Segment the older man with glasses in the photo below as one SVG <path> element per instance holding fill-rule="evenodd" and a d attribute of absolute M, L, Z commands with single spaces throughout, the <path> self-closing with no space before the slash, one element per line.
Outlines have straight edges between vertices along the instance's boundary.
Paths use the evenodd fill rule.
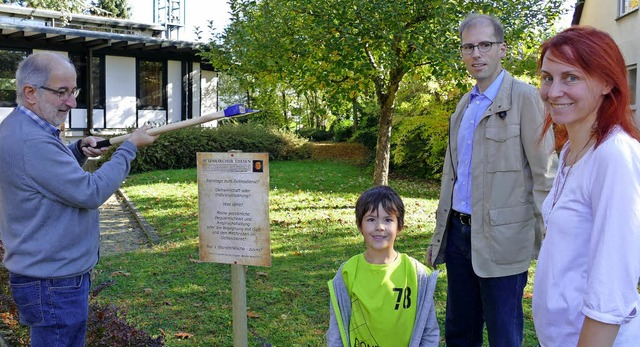
<path fill-rule="evenodd" d="M 30 327 L 31 346 L 84 346 L 85 341 L 91 271 L 98 261 L 99 239 L 98 209 L 117 189 L 127 175 L 138 148 L 149 145 L 157 138 L 146 134 L 147 126 L 136 130 L 129 139 L 117 149 L 110 160 L 92 174 L 81 169 L 87 158 L 101 155 L 104 149 L 92 148 L 100 138 L 88 137 L 68 145 L 61 142 L 59 126 L 64 123 L 71 109 L 75 107 L 79 90 L 76 85 L 76 70 L 66 57 L 49 52 L 40 52 L 31 55 L 21 62 L 16 73 L 18 106 L 0 125 L 0 229 L 5 250 L 4 263 L 9 272 L 12 295 L 18 308 L 20 322 Z"/>
<path fill-rule="evenodd" d="M 537 255 L 543 234 L 540 206 L 551 187 L 557 163 L 552 135 L 546 137 L 538 143 L 539 130 L 543 120 L 543 106 L 535 87 L 514 78 L 501 67 L 501 59 L 507 54 L 502 25 L 497 18 L 486 15 L 471 14 L 462 21 L 459 28 L 461 42 L 460 53 L 468 72 L 477 81 L 472 91 L 463 96 L 450 120 L 449 141 L 444 164 L 439 204 L 436 216 L 436 229 L 427 253 L 429 264 L 446 264 L 448 286 L 445 326 L 446 346 L 483 346 L 483 330 L 486 323 L 490 346 L 519 347 L 523 345 L 523 316 L 522 299 L 531 260 Z"/>

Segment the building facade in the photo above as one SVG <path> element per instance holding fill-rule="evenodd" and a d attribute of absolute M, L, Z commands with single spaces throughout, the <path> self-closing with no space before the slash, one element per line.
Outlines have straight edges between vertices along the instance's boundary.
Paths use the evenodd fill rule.
<path fill-rule="evenodd" d="M 59 12 L 4 5 L 0 5 L 0 120 L 7 116 L 16 105 L 15 72 L 20 61 L 29 54 L 39 51 L 53 51 L 68 56 L 75 65 L 78 73 L 78 87 L 82 89 L 77 98 L 78 108 L 71 110 L 65 125 L 65 137 L 69 139 L 93 134 L 106 136 L 123 132 L 130 128 L 136 128 L 146 123 L 158 125 L 176 122 L 217 110 L 216 73 L 212 67 L 197 56 L 200 49 L 199 43 L 165 39 L 166 28 L 160 25 L 135 23 L 131 21 L 86 15 L 65 15 Z"/>
<path fill-rule="evenodd" d="M 627 64 L 628 74 L 631 91 L 631 106 L 635 113 L 636 123 L 640 124 L 640 115 L 637 111 L 638 102 L 640 101 L 640 91 L 638 88 L 638 64 L 640 60 L 640 37 L 638 34 L 640 27 L 639 0 L 580 0 L 577 4 L 572 24 L 588 25 L 604 31 L 610 34 L 614 39 L 620 48 Z"/>

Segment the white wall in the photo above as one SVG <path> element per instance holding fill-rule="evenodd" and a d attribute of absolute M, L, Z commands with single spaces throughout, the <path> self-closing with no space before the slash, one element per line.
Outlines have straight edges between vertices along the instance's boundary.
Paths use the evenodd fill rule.
<path fill-rule="evenodd" d="M 14 109 L 14 107 L 0 107 L 0 122 L 6 118 Z"/>
<path fill-rule="evenodd" d="M 166 112 L 165 110 L 138 110 L 138 123 L 137 128 L 145 124 L 149 124 L 155 126 L 163 125 L 167 123 L 165 118 Z"/>
<path fill-rule="evenodd" d="M 167 61 L 167 75 L 167 109 L 169 122 L 172 123 L 180 121 L 182 116 L 182 92 L 181 94 L 182 86 L 182 66 L 180 61 Z"/>
<path fill-rule="evenodd" d="M 68 128 L 86 128 L 87 124 L 87 109 L 81 108 L 83 109 L 75 108 L 77 109 L 72 109 L 70 112 L 70 116 L 71 120 L 70 122 L 66 122 L 65 126 Z"/>
<path fill-rule="evenodd" d="M 107 122 L 106 127 L 111 128 L 116 128 L 139 127 L 136 123 L 136 63 L 135 58 L 125 57 L 105 56 L 105 84 L 106 98 L 105 109 L 107 113 Z"/>
<path fill-rule="evenodd" d="M 202 112 L 205 113 L 216 111 L 216 86 L 217 80 L 216 73 L 212 71 L 208 71 L 204 70 L 206 71 L 201 71 L 201 96 Z"/>
<path fill-rule="evenodd" d="M 202 115 L 217 111 L 216 110 L 216 76 L 215 72 L 209 71 L 204 71 L 198 70 L 201 76 L 200 80 L 201 94 L 201 105 Z M 218 121 L 216 121 L 205 123 L 204 126 L 217 127 Z"/>
<path fill-rule="evenodd" d="M 638 32 L 640 29 L 640 11 L 636 10 L 628 13 L 618 18 L 618 10 L 619 0 L 599 0 L 597 1 L 586 1 L 583 8 L 580 24 L 592 26 L 609 33 L 617 43 L 624 57 L 628 67 L 635 65 L 640 67 L 640 41 L 638 38 Z M 640 102 L 640 88 L 636 87 L 636 105 L 634 105 L 634 116 L 637 124 L 640 126 L 640 115 L 637 109 Z M 640 86 L 640 74 L 637 74 L 636 86 Z"/>
<path fill-rule="evenodd" d="M 201 91 L 200 68 L 200 63 L 193 63 L 192 67 L 192 71 L 190 77 L 193 82 L 192 91 L 193 100 L 192 103 L 192 113 L 194 118 L 198 117 L 207 112 L 205 107 L 201 105 Z"/>

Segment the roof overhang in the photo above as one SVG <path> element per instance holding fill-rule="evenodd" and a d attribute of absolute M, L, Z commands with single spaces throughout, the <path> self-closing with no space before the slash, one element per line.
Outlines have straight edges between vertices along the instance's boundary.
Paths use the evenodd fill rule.
<path fill-rule="evenodd" d="M 73 52 L 92 51 L 96 54 L 108 54 L 133 56 L 153 54 L 172 59 L 186 59 L 200 61 L 200 57 L 196 54 L 201 51 L 202 43 L 187 41 L 177 41 L 151 37 L 76 29 L 30 25 L 21 25 L 0 23 L 0 46 L 49 50 L 59 50 Z"/>

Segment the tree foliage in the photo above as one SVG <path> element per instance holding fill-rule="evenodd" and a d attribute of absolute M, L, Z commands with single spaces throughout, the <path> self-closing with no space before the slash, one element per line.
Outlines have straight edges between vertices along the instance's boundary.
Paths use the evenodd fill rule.
<path fill-rule="evenodd" d="M 95 15 L 114 18 L 129 19 L 131 10 L 129 5 L 128 0 L 92 0 L 91 2 L 92 8 L 91 6 L 90 12 Z"/>
<path fill-rule="evenodd" d="M 58 11 L 65 15 L 78 14 L 85 13 L 100 16 L 116 18 L 128 19 L 130 15 L 130 7 L 127 0 L 92 0 L 88 2 L 84 0 L 20 0 L 16 1 L 12 0 L 2 0 L 6 4 L 16 4 L 25 7 Z"/>
<path fill-rule="evenodd" d="M 442 91 L 467 89 L 471 83 L 461 62 L 458 51 L 458 24 L 467 13 L 472 12 L 492 14 L 502 19 L 510 54 L 503 64 L 516 75 L 529 71 L 533 74 L 536 52 L 542 38 L 559 16 L 563 0 L 405 0 L 399 1 L 377 0 L 229 0 L 232 16 L 230 26 L 210 44 L 210 49 L 204 54 L 216 67 L 240 79 L 246 90 L 256 93 L 261 89 L 291 90 L 306 97 L 313 95 L 348 103 L 374 99 L 377 106 L 378 128 L 374 184 L 387 184 L 389 166 L 391 130 L 393 125 L 396 96 L 406 76 L 425 76 L 436 82 Z"/>
<path fill-rule="evenodd" d="M 15 4 L 25 7 L 35 8 L 59 11 L 63 13 L 82 13 L 86 7 L 85 1 L 81 0 L 29 0 L 9 1 L 5 0 L 4 3 Z"/>

